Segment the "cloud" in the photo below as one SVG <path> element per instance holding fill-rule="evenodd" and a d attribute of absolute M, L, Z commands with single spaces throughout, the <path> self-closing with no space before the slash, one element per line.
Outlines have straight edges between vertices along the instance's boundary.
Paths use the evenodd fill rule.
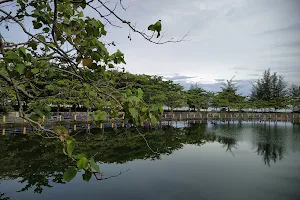
<path fill-rule="evenodd" d="M 300 58 L 300 52 L 285 52 L 276 54 L 268 55 L 264 55 L 260 57 L 264 58 L 288 58 L 293 57 Z"/>
<path fill-rule="evenodd" d="M 214 79 L 215 81 L 219 82 L 223 82 L 227 79 Z"/>
<path fill-rule="evenodd" d="M 188 90 L 191 86 L 196 84 L 207 91 L 216 92 L 220 92 L 221 90 L 222 83 L 226 81 L 226 79 L 218 78 L 220 79 L 214 79 L 215 82 L 213 83 L 207 83 L 201 80 L 193 81 L 189 80 L 193 77 L 186 76 L 182 76 L 177 74 L 178 75 L 173 77 L 180 77 L 176 80 L 173 80 L 175 84 L 176 83 L 179 84 L 183 86 L 185 90 Z M 257 80 L 255 79 L 237 79 L 232 81 L 235 83 L 238 88 L 238 94 L 247 95 L 249 95 L 252 88 L 252 84 Z M 169 77 L 164 76 L 167 80 L 171 80 L 173 79 Z M 183 78 L 181 79 L 180 79 L 181 76 Z"/>
<path fill-rule="evenodd" d="M 184 80 L 193 79 L 191 78 L 195 78 L 198 76 L 190 76 L 176 75 L 178 76 L 168 77 L 164 77 L 166 78 L 173 81 Z"/>
<path fill-rule="evenodd" d="M 296 42 L 291 42 L 283 44 L 279 44 L 273 46 L 277 47 L 287 47 L 296 48 L 300 48 L 300 41 L 294 41 Z M 299 33 L 300 35 L 300 32 Z"/>
<path fill-rule="evenodd" d="M 252 85 L 254 81 L 253 79 L 248 79 L 250 80 L 236 80 L 233 82 L 237 83 L 237 87 L 238 87 L 237 93 L 243 95 L 250 95 L 251 89 L 252 89 Z M 198 85 L 204 89 L 208 91 L 216 92 L 220 92 L 221 90 L 222 82 L 216 82 L 218 83 L 207 84 L 199 83 Z"/>
<path fill-rule="evenodd" d="M 240 66 L 235 66 L 237 67 L 232 67 L 228 69 L 237 70 L 248 70 L 249 68 L 248 67 Z"/>
<path fill-rule="evenodd" d="M 261 74 L 246 74 L 249 76 L 261 76 Z"/>
<path fill-rule="evenodd" d="M 257 34 L 270 34 L 279 33 L 293 31 L 300 31 L 300 23 L 296 23 L 294 24 L 280 28 L 275 29 L 271 30 L 264 31 Z"/>

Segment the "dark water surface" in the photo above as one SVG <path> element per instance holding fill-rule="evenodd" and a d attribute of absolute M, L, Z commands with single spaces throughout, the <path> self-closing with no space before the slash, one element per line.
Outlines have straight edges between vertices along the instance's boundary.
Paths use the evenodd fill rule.
<path fill-rule="evenodd" d="M 288 123 L 244 123 L 242 124 L 224 124 L 220 125 L 202 124 L 190 124 L 186 127 L 178 128 L 165 126 L 160 130 L 141 130 L 154 150 L 160 152 L 160 156 L 155 154 L 148 149 L 143 138 L 133 129 L 106 130 L 103 134 L 101 129 L 92 129 L 90 134 L 82 133 L 77 135 L 77 152 L 84 152 L 89 156 L 95 155 L 95 160 L 101 163 L 101 173 L 98 177 L 106 180 L 98 180 L 94 177 L 88 182 L 83 181 L 80 173 L 70 182 L 65 183 L 62 179 L 62 174 L 72 164 L 62 153 L 61 143 L 53 140 L 47 140 L 31 135 L 6 135 L 0 137 L 0 199 L 77 199 L 173 199 L 268 199 L 272 200 L 293 199 L 300 200 L 300 125 Z"/>

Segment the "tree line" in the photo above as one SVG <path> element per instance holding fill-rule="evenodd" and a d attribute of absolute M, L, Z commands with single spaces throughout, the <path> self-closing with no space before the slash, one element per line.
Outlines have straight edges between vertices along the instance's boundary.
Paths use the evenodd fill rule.
<path fill-rule="evenodd" d="M 238 93 L 238 86 L 233 79 L 223 82 L 219 92 L 207 91 L 200 87 L 196 84 L 191 86 L 188 90 L 184 90 L 183 86 L 177 84 L 170 80 L 166 80 L 161 76 L 152 76 L 143 74 L 139 75 L 126 72 L 121 72 L 117 70 L 106 71 L 104 75 L 96 72 L 91 73 L 89 70 L 86 70 L 86 76 L 93 78 L 98 78 L 98 87 L 102 87 L 101 82 L 105 81 L 107 85 L 102 85 L 112 93 L 115 90 L 120 90 L 129 89 L 133 91 L 140 91 L 146 104 L 158 107 L 167 106 L 171 112 L 176 108 L 188 107 L 191 111 L 197 111 L 210 108 L 219 109 L 229 111 L 234 110 L 241 111 L 244 109 L 252 109 L 253 111 L 261 109 L 274 109 L 274 110 L 291 108 L 294 111 L 298 110 L 300 105 L 300 86 L 292 85 L 289 88 L 282 75 L 275 73 L 271 74 L 270 68 L 263 73 L 263 75 L 253 85 L 252 90 L 249 96 L 244 96 Z M 66 110 L 63 105 L 68 105 L 72 111 L 85 111 L 92 107 L 89 100 L 84 98 L 86 91 L 82 90 L 80 82 L 66 76 L 61 78 L 60 74 L 53 72 L 53 75 L 61 79 L 54 83 L 46 85 L 48 96 L 42 101 L 51 105 L 57 109 Z M 16 97 L 12 88 L 7 87 L 7 85 L 3 85 L 3 81 L 0 80 L 0 97 L 1 95 L 0 109 L 5 112 L 16 110 Z M 91 89 L 89 93 L 94 93 Z M 105 104 L 105 100 L 100 103 Z M 107 106 L 111 106 L 107 102 Z M 55 93 L 55 96 L 50 95 Z M 109 87 L 107 84 L 109 81 Z"/>

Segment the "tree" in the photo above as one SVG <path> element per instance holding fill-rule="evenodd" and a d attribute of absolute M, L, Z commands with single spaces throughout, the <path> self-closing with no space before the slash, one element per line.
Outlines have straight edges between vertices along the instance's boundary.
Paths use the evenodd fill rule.
<path fill-rule="evenodd" d="M 237 94 L 237 87 L 235 82 L 234 84 L 233 78 L 229 80 L 226 80 L 226 82 L 222 83 L 221 90 L 222 88 L 222 91 L 216 94 L 213 98 L 213 105 L 214 105 L 220 108 L 222 107 L 226 107 L 229 112 L 230 110 L 230 108 L 237 108 L 240 110 L 245 107 L 245 97 L 241 97 L 243 96 Z"/>
<path fill-rule="evenodd" d="M 252 90 L 251 97 L 253 101 L 260 100 L 266 102 L 266 106 L 269 108 L 273 108 L 277 109 L 282 108 L 286 105 L 286 101 L 285 98 L 287 93 L 286 89 L 287 85 L 288 84 L 284 81 L 283 76 L 279 75 L 278 76 L 276 72 L 272 74 L 271 75 L 270 68 L 263 73 L 263 77 L 257 80 L 255 84 L 253 85 Z"/>
<path fill-rule="evenodd" d="M 7 87 L 6 83 L 2 80 L 0 78 L 0 112 L 7 112 L 12 111 L 14 110 L 13 106 L 15 102 L 16 104 L 16 98 L 12 88 L 11 87 Z"/>
<path fill-rule="evenodd" d="M 177 84 L 175 84 L 171 81 L 164 81 L 162 87 L 164 88 L 165 94 L 164 105 L 170 107 L 172 113 L 174 109 L 175 108 L 179 108 L 184 106 L 186 101 L 185 102 L 185 98 L 183 88 L 181 85 Z"/>
<path fill-rule="evenodd" d="M 143 99 L 143 91 L 139 89 L 118 89 L 114 87 L 114 74 L 106 69 L 112 69 L 121 64 L 126 64 L 124 54 L 118 49 L 114 49 L 114 53 L 110 53 L 107 49 L 108 46 L 116 46 L 114 41 L 105 42 L 104 38 L 107 34 L 106 25 L 121 27 L 120 24 L 127 26 L 130 30 L 138 34 L 148 41 L 155 44 L 175 43 L 183 40 L 170 40 L 161 42 L 161 38 L 157 39 L 153 38 L 154 32 L 161 33 L 161 24 L 149 30 L 149 34 L 139 30 L 127 20 L 123 19 L 102 0 L 80 0 L 76 1 L 70 0 L 17 0 L 6 0 L 0 2 L 0 24 L 1 28 L 0 37 L 0 79 L 6 84 L 4 88 L 11 88 L 15 96 L 20 116 L 25 119 L 36 128 L 38 134 L 46 138 L 54 138 L 63 143 L 64 151 L 77 165 L 77 169 L 88 169 L 89 165 L 93 166 L 93 160 L 73 155 L 75 147 L 75 139 L 69 135 L 68 131 L 62 127 L 57 127 L 52 130 L 43 128 L 42 121 L 43 116 L 48 116 L 51 110 L 50 105 L 79 104 L 83 104 L 86 108 L 94 110 L 93 116 L 95 122 L 106 120 L 107 114 L 114 118 L 121 111 L 125 113 L 126 121 L 138 126 L 142 121 L 156 121 L 161 110 L 159 107 L 148 106 Z M 17 43 L 9 33 L 12 27 L 19 29 L 18 36 L 25 39 Z M 74 167 L 67 170 L 66 178 L 74 177 Z M 90 12 L 94 12 L 100 19 L 89 16 Z M 119 24 L 112 22 L 111 18 L 116 19 Z M 8 37 L 3 36 L 5 31 Z M 123 7 L 121 0 L 119 4 Z"/>
<path fill-rule="evenodd" d="M 210 97 L 209 93 L 204 90 L 196 85 L 191 85 L 190 89 L 186 92 L 187 103 L 189 107 L 190 108 L 194 109 L 194 112 L 196 109 L 199 110 L 203 108 L 206 108 L 206 110 L 209 106 Z"/>
<path fill-rule="evenodd" d="M 290 100 L 290 104 L 292 107 L 292 111 L 296 111 L 298 109 L 299 111 L 300 107 L 300 86 L 297 86 L 293 84 L 289 89 L 289 92 L 288 90 Z"/>

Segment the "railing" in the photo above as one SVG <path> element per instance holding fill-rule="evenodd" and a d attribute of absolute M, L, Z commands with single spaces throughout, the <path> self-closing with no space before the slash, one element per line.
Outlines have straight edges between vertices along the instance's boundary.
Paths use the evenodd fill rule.
<path fill-rule="evenodd" d="M 236 120 L 247 121 L 289 121 L 295 123 L 300 123 L 300 113 L 234 113 L 200 112 L 176 112 L 172 113 L 168 111 L 160 116 L 161 121 L 172 121 L 177 120 L 175 121 L 188 120 L 221 120 L 232 121 Z M 49 124 L 57 122 L 65 123 L 82 122 L 89 122 L 93 121 L 93 115 L 85 115 L 79 114 L 81 115 L 72 114 L 74 115 L 54 115 L 47 118 L 46 117 L 42 117 L 41 122 L 45 124 Z M 3 115 L 0 115 L 0 125 L 11 124 L 28 124 L 27 121 L 19 117 Z M 123 117 L 117 118 L 113 118 L 113 119 L 108 116 L 105 122 L 118 122 L 122 121 Z"/>
<path fill-rule="evenodd" d="M 300 114 L 298 113 L 220 113 L 214 112 L 216 113 L 208 112 L 176 112 L 172 113 L 168 112 L 169 113 L 165 113 L 160 117 L 163 119 L 167 121 L 172 120 L 190 120 L 194 119 L 201 120 L 228 120 L 232 121 L 237 120 L 248 121 L 252 120 L 257 121 L 289 121 L 297 123 L 300 123 Z"/>

